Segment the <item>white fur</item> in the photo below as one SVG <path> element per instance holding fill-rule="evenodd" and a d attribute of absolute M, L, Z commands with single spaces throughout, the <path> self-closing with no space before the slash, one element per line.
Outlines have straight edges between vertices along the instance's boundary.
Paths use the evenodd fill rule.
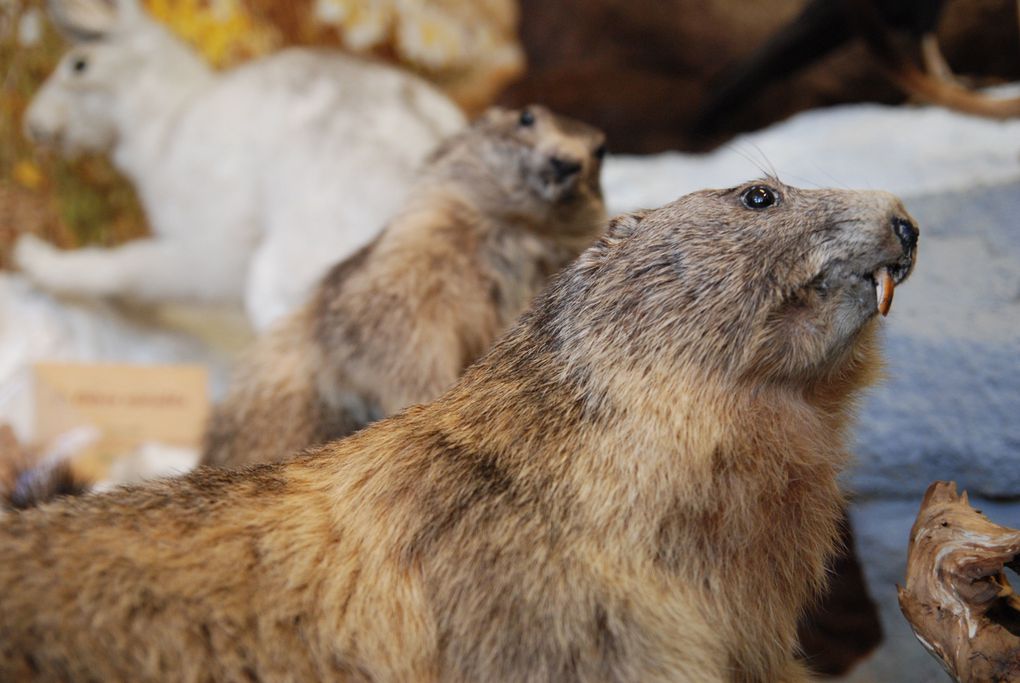
<path fill-rule="evenodd" d="M 52 4 L 54 20 L 76 42 L 34 98 L 24 121 L 29 134 L 73 154 L 81 150 L 109 151 L 117 168 L 133 181 L 145 207 L 153 236 L 111 249 L 88 248 L 64 253 L 36 239 L 24 238 L 16 245 L 15 260 L 33 281 L 53 291 L 100 297 L 115 296 L 147 302 L 244 302 L 252 323 L 260 329 L 299 303 L 325 270 L 371 239 L 402 200 L 416 167 L 437 142 L 463 125 L 463 114 L 445 97 L 422 80 L 390 67 L 323 51 L 293 49 L 221 74 L 213 73 L 197 55 L 139 9 L 135 0 L 119 0 L 115 8 L 101 0 L 60 0 Z M 73 68 L 81 58 L 87 62 L 82 72 Z"/>

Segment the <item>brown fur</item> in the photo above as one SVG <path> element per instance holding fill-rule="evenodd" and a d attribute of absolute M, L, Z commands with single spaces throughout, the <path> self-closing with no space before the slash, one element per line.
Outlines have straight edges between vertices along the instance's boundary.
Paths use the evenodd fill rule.
<path fill-rule="evenodd" d="M 658 210 L 622 217 L 544 292 L 518 324 L 447 393 L 295 460 L 236 471 L 201 469 L 177 480 L 59 503 L 6 518 L 0 532 L 0 680 L 77 680 L 616 681 L 793 681 L 805 678 L 794 658 L 797 616 L 822 583 L 842 504 L 835 477 L 847 458 L 843 443 L 853 396 L 876 372 L 876 296 L 865 276 L 881 264 L 897 262 L 906 274 L 913 261 L 893 234 L 891 220 L 906 213 L 888 193 L 795 189 L 767 179 L 782 195 L 776 206 L 754 211 L 741 204 L 742 188 L 694 193 Z"/>
<path fill-rule="evenodd" d="M 281 460 L 305 448 L 343 436 L 411 404 L 430 401 L 451 386 L 462 373 L 524 309 L 550 276 L 574 258 L 602 232 L 606 221 L 599 182 L 600 160 L 595 154 L 605 139 L 597 130 L 532 106 L 533 125 L 521 126 L 521 111 L 492 110 L 468 131 L 448 141 L 425 168 L 406 206 L 375 241 L 332 270 L 320 285 L 309 305 L 260 339 L 239 368 L 228 398 L 216 410 L 207 433 L 203 463 L 228 466 Z M 558 184 L 553 174 L 552 159 L 575 160 L 581 167 L 577 174 Z"/>

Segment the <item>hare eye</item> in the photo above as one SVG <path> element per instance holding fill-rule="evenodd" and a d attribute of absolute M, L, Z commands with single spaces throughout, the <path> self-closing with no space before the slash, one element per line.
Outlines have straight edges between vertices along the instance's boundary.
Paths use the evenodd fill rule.
<path fill-rule="evenodd" d="M 72 65 L 72 70 L 76 73 L 81 73 L 85 71 L 88 65 L 87 60 L 83 57 L 78 57 L 73 60 Z"/>
<path fill-rule="evenodd" d="M 527 109 L 521 112 L 519 120 L 519 125 L 523 127 L 529 127 L 533 125 L 535 121 L 534 115 L 531 111 Z"/>

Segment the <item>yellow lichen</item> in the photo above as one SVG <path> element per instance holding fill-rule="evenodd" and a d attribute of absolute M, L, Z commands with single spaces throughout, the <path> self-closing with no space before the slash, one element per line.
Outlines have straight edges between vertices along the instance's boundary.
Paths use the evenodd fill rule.
<path fill-rule="evenodd" d="M 34 162 L 27 160 L 21 160 L 17 162 L 12 170 L 12 177 L 18 184 L 27 189 L 34 190 L 38 189 L 43 185 L 45 178 L 41 170 Z"/>
<path fill-rule="evenodd" d="M 218 67 L 230 65 L 242 59 L 263 54 L 276 46 L 278 38 L 272 28 L 255 21 L 242 3 L 238 0 L 148 0 L 146 6 L 154 17 L 165 24 L 178 35 L 196 47 L 211 64 Z"/>

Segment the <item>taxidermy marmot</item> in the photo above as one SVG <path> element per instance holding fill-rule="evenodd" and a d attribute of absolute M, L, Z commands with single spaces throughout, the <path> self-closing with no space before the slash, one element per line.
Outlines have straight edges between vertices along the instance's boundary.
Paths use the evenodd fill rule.
<path fill-rule="evenodd" d="M 873 377 L 878 361 L 876 324 L 914 265 L 918 232 L 899 200 L 887 193 L 797 189 L 768 178 L 735 188 L 694 193 L 656 210 L 622 216 L 545 290 L 521 319 L 443 395 L 293 460 L 235 470 L 203 468 L 177 479 L 72 499 L 5 516 L 0 524 L 0 680 L 131 680 L 562 681 L 797 681 L 806 675 L 794 658 L 797 616 L 823 582 L 842 503 L 836 478 L 847 457 L 843 443 L 853 398 Z"/>
<path fill-rule="evenodd" d="M 599 180 L 605 136 L 592 128 L 535 106 L 518 111 L 491 110 L 470 129 L 449 139 L 428 162 L 403 209 L 374 242 L 330 271 L 304 309 L 288 317 L 258 341 L 239 367 L 227 398 L 215 409 L 206 435 L 203 464 L 230 466 L 281 460 L 305 448 L 339 438 L 411 404 L 430 401 L 452 385 L 467 366 L 488 349 L 498 335 L 516 319 L 550 276 L 571 261 L 604 230 L 606 221 Z"/>

